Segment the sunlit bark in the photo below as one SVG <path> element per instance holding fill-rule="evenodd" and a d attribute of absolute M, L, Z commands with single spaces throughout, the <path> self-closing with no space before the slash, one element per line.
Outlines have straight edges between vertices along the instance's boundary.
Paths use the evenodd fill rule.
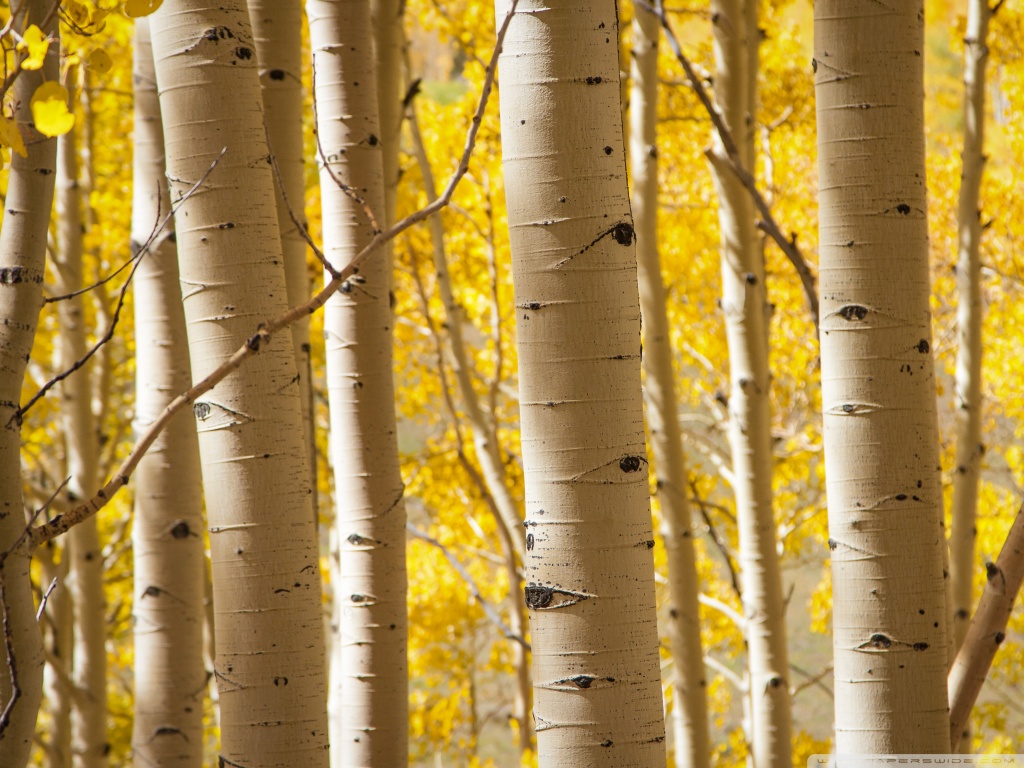
<path fill-rule="evenodd" d="M 500 58 L 501 117 L 507 204 L 516 297 L 523 458 L 526 489 L 526 601 L 531 614 L 534 666 L 535 717 L 541 766 L 665 766 L 665 753 L 651 550 L 654 544 L 650 518 L 640 381 L 640 322 L 633 229 L 626 182 L 620 106 L 617 17 L 613 0 L 586 2 L 519 2 Z M 499 0 L 496 15 L 503 18 L 510 4 Z"/>
<path fill-rule="evenodd" d="M 822 390 L 826 471 L 832 556 L 835 672 L 836 753 L 943 753 L 950 747 L 946 687 L 946 610 L 943 580 L 943 536 L 935 386 L 931 348 L 923 106 L 923 3 L 888 6 L 864 0 L 819 0 L 815 5 L 815 55 L 819 161 Z"/>

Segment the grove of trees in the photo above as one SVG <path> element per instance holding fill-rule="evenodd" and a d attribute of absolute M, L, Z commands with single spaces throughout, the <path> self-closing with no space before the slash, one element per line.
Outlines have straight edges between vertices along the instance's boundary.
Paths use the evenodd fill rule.
<path fill-rule="evenodd" d="M 1024 200 L 1014 175 L 1024 161 L 1024 7 L 1016 0 L 699 0 L 683 5 L 654 0 L 0 0 L 3 82 L 0 122 L 0 768 L 524 766 L 547 768 L 800 768 L 812 756 L 1024 752 L 1022 621 L 1013 609 L 1024 574 L 1024 425 L 1022 318 Z"/>

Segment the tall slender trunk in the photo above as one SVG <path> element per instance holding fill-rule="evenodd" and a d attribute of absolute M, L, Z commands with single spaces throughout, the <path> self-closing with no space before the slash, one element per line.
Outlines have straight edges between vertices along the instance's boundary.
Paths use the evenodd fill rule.
<path fill-rule="evenodd" d="M 46 600 L 43 633 L 47 665 L 44 676 L 43 693 L 49 720 L 46 729 L 45 768 L 71 768 L 71 704 L 73 693 L 69 675 L 73 651 L 73 619 L 70 598 L 67 592 L 68 554 L 66 548 L 58 546 L 58 541 L 48 541 L 42 551 L 38 553 L 41 577 L 40 582 L 45 594 L 52 584 L 56 585 Z"/>
<path fill-rule="evenodd" d="M 725 162 L 719 143 L 711 154 L 714 179 L 719 201 L 722 268 L 722 306 L 725 317 L 730 366 L 729 431 L 739 536 L 739 550 L 746 632 L 751 720 L 749 736 L 754 768 L 789 768 L 791 761 L 791 709 L 785 611 L 777 549 L 777 531 L 774 518 L 772 483 L 773 467 L 770 398 L 771 378 L 768 360 L 768 312 L 764 260 L 755 227 L 753 203 L 746 189 Z M 715 95 L 725 123 L 736 140 L 745 167 L 754 168 L 753 111 L 756 104 L 757 28 L 757 0 L 712 0 L 712 15 L 716 64 Z"/>
<path fill-rule="evenodd" d="M 135 517 L 133 521 L 135 696 L 132 748 L 136 764 L 186 768 L 200 768 L 203 756 L 203 705 L 206 677 L 202 655 L 205 557 L 203 540 L 202 491 L 195 421 L 183 417 L 170 423 L 140 462 L 136 471 Z M 136 426 L 144 430 L 177 394 L 190 386 L 191 374 L 187 346 L 181 343 L 186 334 L 173 229 L 168 227 L 158 234 L 140 263 L 133 280 L 136 348 Z M 132 237 L 133 251 L 144 245 L 171 207 L 166 185 L 163 138 L 148 19 L 136 20 L 133 77 L 135 89 Z"/>
<path fill-rule="evenodd" d="M 220 698 L 222 763 L 251 767 L 327 765 L 326 683 L 319 564 L 294 353 L 288 338 L 265 344 L 242 371 L 231 374 L 195 404 L 210 534 L 216 626 L 216 670 Z M 212 3 L 201 0 L 168 0 L 152 19 L 152 33 L 172 200 L 179 204 L 176 230 L 193 380 L 202 379 L 252 336 L 257 323 L 284 312 L 287 302 L 272 171 L 264 130 L 262 99 L 247 8 L 240 0 Z"/>
<path fill-rule="evenodd" d="M 979 203 L 984 161 L 985 75 L 988 56 L 987 38 L 991 11 L 987 0 L 968 0 L 968 24 L 965 39 L 964 92 L 964 138 L 958 212 L 958 254 L 957 277 L 959 300 L 957 308 L 958 344 L 956 367 L 956 439 L 951 528 L 949 541 L 954 650 L 958 650 L 966 634 L 973 608 L 973 581 L 975 566 L 976 519 L 981 458 L 984 450 L 981 440 L 981 414 L 982 334 L 983 312 L 981 289 L 980 243 L 982 232 Z"/>
<path fill-rule="evenodd" d="M 331 297 L 325 309 L 327 372 L 337 510 L 336 527 L 340 561 L 334 583 L 336 637 L 332 639 L 331 698 L 332 766 L 393 766 L 407 763 L 408 707 L 404 488 L 399 467 L 392 367 L 392 315 L 390 299 L 390 261 L 378 253 L 343 290 Z M 320 158 L 325 257 L 337 268 L 345 266 L 375 234 L 365 208 L 376 217 L 385 215 L 383 167 L 369 4 L 312 0 L 307 5 L 316 73 L 317 131 L 324 157 Z M 359 191 L 362 201 L 355 200 L 339 182 Z"/>
<path fill-rule="evenodd" d="M 302 0 L 249 0 L 248 6 L 253 28 L 266 120 L 267 135 L 280 177 L 274 180 L 289 306 L 295 306 L 309 300 L 311 284 L 306 262 L 307 244 L 292 216 L 305 225 L 305 196 L 303 122 L 302 47 Z M 303 319 L 290 325 L 299 378 L 303 426 L 310 470 L 310 486 L 313 491 L 312 505 L 315 517 L 318 511 L 318 494 L 315 427 L 309 320 Z"/>
<path fill-rule="evenodd" d="M 26 524 L 23 502 L 20 457 L 21 442 L 19 408 L 23 380 L 36 329 L 44 280 L 47 233 L 54 191 L 57 143 L 35 131 L 30 104 L 32 95 L 43 82 L 57 80 L 59 67 L 57 15 L 46 0 L 27 0 L 19 6 L 12 27 L 20 33 L 35 22 L 52 38 L 43 66 L 37 71 L 22 71 L 14 84 L 13 117 L 26 143 L 26 157 L 13 151 L 0 231 L 0 429 L 0 552 L 6 552 L 20 539 Z M 31 559 L 18 549 L 0 562 L 0 600 L 4 607 L 3 625 L 6 662 L 0 678 L 0 749 L 7 765 L 18 768 L 28 763 L 42 691 L 44 656 L 41 634 L 36 620 L 30 573 Z"/>
<path fill-rule="evenodd" d="M 107 742 L 106 733 L 107 702 L 106 691 L 106 603 L 103 587 L 104 565 L 96 516 L 71 529 L 68 535 L 69 570 L 67 583 L 74 617 L 74 645 L 71 671 L 76 693 L 72 700 L 72 763 L 75 768 L 99 768 L 106 765 Z M 97 489 L 99 447 L 91 400 L 90 365 L 86 364 L 62 382 L 60 407 L 68 476 L 67 495 L 72 502 L 90 498 Z M 72 130 L 59 137 L 55 205 L 57 240 L 53 263 L 55 295 L 66 296 L 83 288 L 83 258 L 82 224 L 76 132 Z M 59 332 L 57 366 L 59 370 L 69 370 L 86 355 L 87 345 L 83 295 L 75 295 L 57 302 Z M 73 100 L 77 85 L 76 67 L 70 67 L 65 83 Z"/>
<path fill-rule="evenodd" d="M 510 24 L 501 57 L 501 115 L 507 204 L 516 297 L 523 451 L 527 512 L 526 601 L 531 613 L 536 723 L 540 764 L 547 766 L 665 766 L 665 754 L 651 549 L 654 543 L 650 517 L 640 381 L 640 323 L 633 230 L 626 181 L 620 106 L 617 15 L 614 1 L 542 3 L 521 1 Z M 495 5 L 500 19 L 511 5 L 502 0 Z"/>
<path fill-rule="evenodd" d="M 658 64 L 660 24 L 656 15 L 638 6 L 633 24 L 630 105 L 630 164 L 633 183 L 632 206 L 636 233 L 640 304 L 643 318 L 646 409 L 661 518 L 661 532 L 667 553 L 669 600 L 667 627 L 673 662 L 671 682 L 674 689 L 672 723 L 675 765 L 696 768 L 707 766 L 710 760 L 705 672 L 700 633 L 698 594 L 699 588 L 692 534 L 686 465 L 679 419 L 665 287 L 662 277 L 658 245 L 658 168 L 657 129 Z"/>
<path fill-rule="evenodd" d="M 519 565 L 525 553 L 525 545 L 518 533 L 522 523 L 522 515 L 510 488 L 510 481 L 501 458 L 494 412 L 487 418 L 481 398 L 474 385 L 473 367 L 462 330 L 462 315 L 452 288 L 445 241 L 444 222 L 439 214 L 429 218 L 435 272 L 443 311 L 443 323 L 448 332 L 452 363 L 467 422 L 473 439 L 475 455 L 480 466 L 480 473 L 500 536 L 510 592 L 509 629 L 518 639 L 526 636 L 526 610 Z M 529 672 L 529 654 L 523 644 L 515 639 L 509 639 L 516 684 L 512 715 L 516 724 L 521 755 L 534 748 L 534 734 L 532 716 L 532 685 Z M 438 199 L 436 183 L 415 114 L 411 113 L 409 121 L 413 150 L 423 178 L 424 191 L 429 204 Z"/>
<path fill-rule="evenodd" d="M 384 179 L 384 195 L 386 214 L 382 219 L 381 224 L 389 225 L 395 220 L 399 174 L 399 157 L 403 111 L 402 99 L 404 32 L 402 24 L 406 0 L 370 0 L 378 108 Z"/>
<path fill-rule="evenodd" d="M 821 342 L 825 455 L 832 557 L 835 672 L 836 753 L 942 753 L 950 749 L 946 681 L 946 611 L 943 581 L 943 529 L 930 322 L 923 107 L 923 3 L 887 6 L 865 0 L 818 0 L 815 6 L 815 57 L 820 190 Z"/>

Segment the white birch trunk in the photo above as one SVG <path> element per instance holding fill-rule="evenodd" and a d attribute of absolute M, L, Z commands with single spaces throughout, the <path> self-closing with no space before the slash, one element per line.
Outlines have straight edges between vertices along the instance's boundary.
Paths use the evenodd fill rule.
<path fill-rule="evenodd" d="M 955 462 L 950 539 L 950 572 L 954 642 L 954 650 L 958 650 L 966 634 L 973 608 L 973 581 L 975 566 L 976 520 L 981 460 L 984 450 L 981 440 L 981 396 L 983 308 L 982 303 L 980 245 L 982 230 L 979 201 L 984 162 L 985 74 L 988 56 L 987 37 L 991 12 L 987 0 L 968 0 L 968 24 L 965 38 L 964 95 L 964 138 L 958 212 L 958 254 L 957 279 L 959 298 L 957 309 L 958 341 L 955 382 L 957 408 Z"/>
<path fill-rule="evenodd" d="M 42 296 L 47 235 L 54 190 L 57 142 L 34 131 L 30 107 L 31 94 L 44 82 L 58 79 L 59 39 L 55 13 L 42 28 L 52 39 L 42 69 L 22 72 L 14 83 L 13 116 L 26 143 L 27 157 L 12 153 L 0 238 L 0 368 L 0 551 L 7 552 L 25 530 L 20 458 L 21 438 L 18 411 L 26 365 L 32 348 Z M 0 574 L 0 598 L 6 607 L 8 628 L 4 634 L 6 649 L 0 683 L 0 751 L 10 768 L 20 768 L 28 763 L 42 691 L 44 656 L 42 640 L 36 619 L 30 574 L 31 558 L 16 550 L 4 560 Z M 43 0 L 27 0 L 20 6 L 12 28 L 21 32 L 46 17 L 51 5 Z"/>
<path fill-rule="evenodd" d="M 392 368 L 392 315 L 390 303 L 390 261 L 379 254 L 326 303 L 325 316 L 327 379 L 331 417 L 331 445 L 337 502 L 336 533 L 340 559 L 334 581 L 336 635 L 332 640 L 331 691 L 330 695 L 332 766 L 393 766 L 407 763 L 408 708 L 404 489 L 399 468 Z M 376 218 L 385 216 L 384 183 L 372 32 L 368 3 L 312 0 L 307 5 L 316 78 L 317 128 L 321 151 L 321 194 L 324 228 L 324 254 L 337 269 L 346 265 L 372 237 L 375 232 L 361 204 L 339 187 L 338 180 L 356 189 Z"/>
<path fill-rule="evenodd" d="M 216 622 L 216 671 L 220 700 L 222 762 L 251 768 L 327 765 L 326 683 L 319 565 L 295 359 L 288 336 L 260 349 L 260 354 L 195 403 L 209 523 Z M 264 131 L 262 99 L 247 8 L 240 0 L 212 3 L 201 0 L 170 0 L 153 16 L 152 29 L 172 202 L 181 201 L 188 189 L 210 172 L 201 189 L 182 203 L 175 220 L 193 379 L 199 381 L 250 338 L 257 324 L 286 310 L 287 301 L 272 170 Z"/>
<path fill-rule="evenodd" d="M 672 728 L 675 766 L 697 768 L 710 764 L 705 671 L 700 633 L 698 594 L 699 588 L 693 543 L 686 465 L 679 422 L 670 331 L 658 247 L 658 177 L 657 122 L 659 18 L 638 6 L 633 24 L 630 105 L 630 165 L 633 182 L 632 206 L 636 233 L 640 304 L 643 318 L 646 415 L 654 461 L 657 492 L 661 513 L 661 531 L 667 554 L 669 603 L 667 627 L 673 662 L 671 681 L 673 688 Z"/>
<path fill-rule="evenodd" d="M 820 189 L 821 333 L 825 455 L 832 557 L 837 753 L 944 753 L 950 748 L 946 687 L 946 611 L 943 580 L 944 546 L 930 322 L 923 117 L 923 3 L 886 6 L 864 0 L 818 0 L 815 6 L 815 56 Z"/>
<path fill-rule="evenodd" d="M 141 460 L 136 471 L 135 517 L 133 521 L 135 698 L 132 746 L 135 764 L 179 768 L 201 768 L 203 755 L 203 702 L 206 689 L 202 649 L 206 567 L 203 538 L 202 493 L 195 421 L 187 417 L 173 420 Z M 136 348 L 136 428 L 144 431 L 176 395 L 190 386 L 191 376 L 182 303 L 173 228 L 168 226 L 159 234 L 140 263 L 133 280 Z M 165 176 L 163 134 L 147 18 L 136 20 L 134 55 L 134 158 L 132 230 L 133 250 L 145 243 L 171 207 Z"/>
<path fill-rule="evenodd" d="M 292 214 L 306 226 L 303 127 L 302 40 L 302 0 L 248 0 L 256 47 L 269 143 L 281 178 L 274 180 L 289 306 L 305 303 L 310 297 L 311 283 L 306 261 L 307 243 L 293 220 Z M 310 470 L 310 486 L 313 490 L 313 508 L 315 517 L 318 509 L 318 490 L 309 319 L 302 319 L 290 325 L 299 376 L 303 426 Z"/>
<path fill-rule="evenodd" d="M 103 586 L 103 560 L 97 519 L 94 515 L 68 533 L 69 570 L 67 584 L 71 599 L 74 624 L 71 676 L 77 693 L 72 698 L 72 765 L 76 768 L 100 768 L 107 764 L 106 714 L 106 603 Z M 71 502 L 91 498 L 97 489 L 99 444 L 91 400 L 90 365 L 86 364 L 61 383 L 60 416 L 64 435 L 68 497 Z M 55 205 L 57 241 L 53 262 L 55 295 L 64 296 L 83 288 L 83 255 L 81 201 L 75 129 L 59 137 Z M 71 369 L 87 352 L 83 295 L 76 295 L 58 302 L 57 313 L 59 329 L 57 367 L 61 372 Z M 78 82 L 73 67 L 65 81 L 72 98 Z"/>
<path fill-rule="evenodd" d="M 717 137 L 711 163 L 719 202 L 722 268 L 722 306 L 725 318 L 730 370 L 729 431 L 739 536 L 739 557 L 746 631 L 750 705 L 750 747 L 754 768 L 789 768 L 791 761 L 791 717 L 785 615 L 773 506 L 770 392 L 771 378 L 768 362 L 767 304 L 764 261 L 755 227 L 753 203 L 749 193 L 722 158 L 724 154 Z M 756 0 L 712 0 L 712 15 L 716 64 L 715 95 L 725 123 L 736 140 L 744 167 L 753 168 L 753 110 L 756 104 L 757 28 Z"/>
<path fill-rule="evenodd" d="M 541 3 L 521 2 L 510 25 L 501 57 L 501 113 L 506 193 L 516 295 L 523 451 L 527 511 L 526 602 L 531 611 L 536 725 L 540 763 L 545 766 L 665 766 L 665 753 L 651 550 L 654 544 L 650 518 L 640 379 L 640 314 L 620 112 L 617 15 L 614 1 Z M 510 4 L 499 1 L 496 17 L 503 18 Z"/>

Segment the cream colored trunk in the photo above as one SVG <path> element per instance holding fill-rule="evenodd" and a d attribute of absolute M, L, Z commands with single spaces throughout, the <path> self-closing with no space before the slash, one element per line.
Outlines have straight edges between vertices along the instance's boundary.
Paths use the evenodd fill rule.
<path fill-rule="evenodd" d="M 222 763 L 250 768 L 327 765 L 326 683 L 319 564 L 295 359 L 289 337 L 271 341 L 242 371 L 231 374 L 195 404 L 210 534 L 216 628 L 216 671 L 220 700 Z M 240 0 L 212 3 L 200 0 L 167 0 L 153 18 L 152 29 L 172 202 L 181 202 L 175 221 L 193 380 L 201 380 L 251 337 L 258 324 L 283 312 L 287 304 L 272 168 L 268 165 L 261 93 L 247 8 Z M 189 189 L 209 173 L 198 192 L 183 200 Z"/>
<path fill-rule="evenodd" d="M 330 713 L 332 766 L 393 766 L 407 763 L 408 708 L 404 488 L 399 468 L 392 373 L 392 314 L 390 302 L 390 262 L 380 253 L 327 302 L 324 317 L 331 426 L 331 445 L 337 502 L 336 531 L 340 562 L 334 564 L 335 636 L 332 640 Z M 355 189 L 376 218 L 385 216 L 381 130 L 378 122 L 375 65 L 368 3 L 312 1 L 307 4 L 316 77 L 317 129 L 321 149 L 321 194 L 324 228 L 324 253 L 335 268 L 345 267 L 375 234 L 363 206 L 339 186 L 339 181 Z"/>
<path fill-rule="evenodd" d="M 769 312 L 766 294 L 764 261 L 755 227 L 753 203 L 745 187 L 722 159 L 724 152 L 718 144 L 713 155 L 712 167 L 719 203 L 722 267 L 722 307 L 725 317 L 730 367 L 729 430 L 738 526 L 742 593 L 746 630 L 750 705 L 750 747 L 754 768 L 789 768 L 791 761 L 791 708 L 785 614 L 773 506 L 772 479 L 773 468 L 767 323 Z M 753 108 L 756 103 L 757 21 L 756 0 L 712 0 L 712 14 L 716 63 L 715 94 L 725 123 L 736 140 L 744 166 L 753 169 Z"/>
<path fill-rule="evenodd" d="M 943 529 L 930 323 L 923 118 L 923 6 L 921 2 L 886 6 L 864 0 L 818 0 L 815 6 L 815 56 L 819 162 L 822 394 L 832 570 L 835 671 L 836 753 L 944 753 L 950 748 L 946 689 L 946 612 L 943 581 Z"/>
<path fill-rule="evenodd" d="M 981 396 L 983 307 L 982 302 L 980 245 L 982 230 L 979 202 L 984 160 L 985 73 L 988 56 L 987 37 L 991 12 L 987 0 L 969 0 L 968 26 L 965 38 L 964 97 L 964 140 L 958 214 L 958 253 L 957 278 L 959 297 L 957 309 L 958 341 L 956 368 L 956 446 L 950 539 L 950 571 L 954 641 L 955 650 L 959 648 L 967 631 L 973 607 L 973 579 L 975 568 L 976 519 L 981 459 L 985 449 L 981 441 Z"/>
<path fill-rule="evenodd" d="M 673 661 L 671 681 L 673 688 L 672 728 L 675 766 L 701 768 L 710 763 L 705 671 L 700 633 L 698 596 L 699 588 L 693 542 L 686 465 L 679 422 L 670 330 L 658 248 L 658 180 L 657 121 L 659 21 L 654 14 L 638 6 L 633 24 L 630 103 L 630 164 L 633 183 L 632 206 L 636 233 L 640 304 L 643 316 L 646 413 L 656 477 L 657 496 L 661 513 L 661 531 L 667 554 L 669 599 L 667 629 Z"/>
<path fill-rule="evenodd" d="M 307 243 L 292 217 L 306 225 L 303 130 L 302 38 L 302 0 L 249 0 L 249 11 L 253 28 L 266 120 L 267 135 L 280 177 L 274 179 L 289 306 L 305 303 L 310 298 L 311 282 L 306 261 Z M 310 471 L 314 516 L 318 511 L 317 473 L 309 319 L 302 319 L 290 325 L 299 378 L 303 425 Z"/>
<path fill-rule="evenodd" d="M 76 768 L 99 768 L 106 765 L 106 604 L 103 587 L 103 559 L 97 520 L 95 516 L 72 529 L 68 535 L 69 567 L 67 586 L 71 597 L 74 620 L 74 645 L 71 671 L 76 693 L 72 700 L 72 765 Z M 68 499 L 73 502 L 90 498 L 97 490 L 99 442 L 91 404 L 90 365 L 86 364 L 60 384 L 60 409 L 65 448 Z M 64 297 L 83 288 L 81 196 L 79 190 L 76 130 L 59 136 L 55 207 L 57 239 L 53 262 L 54 294 Z M 87 352 L 83 295 L 76 295 L 56 303 L 59 328 L 57 368 L 62 371 L 71 369 Z M 66 79 L 68 90 L 73 94 L 76 87 L 75 68 L 70 68 Z"/>
<path fill-rule="evenodd" d="M 457 382 L 465 414 L 473 439 L 475 455 L 480 466 L 480 473 L 490 499 L 503 550 L 510 593 L 509 630 L 520 639 L 526 637 L 526 611 L 519 565 L 525 554 L 524 540 L 518 535 L 522 524 L 521 511 L 511 492 L 508 478 L 501 458 L 494 413 L 486 417 L 484 406 L 474 384 L 474 370 L 462 331 L 463 313 L 453 294 L 449 270 L 443 220 L 440 215 L 434 215 L 429 220 L 436 279 L 444 314 L 442 322 L 448 333 L 451 353 L 451 363 Z M 529 655 L 523 644 L 515 639 L 509 639 L 510 648 L 516 681 L 512 715 L 516 723 L 520 753 L 533 749 L 532 686 L 529 670 Z M 428 203 L 433 203 L 438 197 L 436 184 L 415 115 L 408 120 L 415 155 L 423 177 L 424 189 Z"/>
<path fill-rule="evenodd" d="M 405 0 L 369 0 L 371 9 L 373 44 L 377 89 L 378 119 L 382 149 L 386 216 L 380 216 L 381 223 L 389 225 L 395 220 L 402 119 L 402 100 L 404 31 L 402 26 Z M 390 243 L 386 247 L 390 253 Z"/>
<path fill-rule="evenodd" d="M 633 229 L 627 190 L 620 114 L 617 15 L 614 1 L 541 3 L 520 2 L 509 27 L 500 61 L 501 116 L 507 203 L 516 297 L 523 457 L 526 486 L 526 602 L 531 611 L 536 726 L 541 766 L 665 766 L 665 752 L 651 549 L 654 544 L 650 517 L 640 378 L 640 325 Z M 497 2 L 497 16 L 502 19 L 510 4 Z"/>
<path fill-rule="evenodd" d="M 0 232 L 0 427 L 0 552 L 6 552 L 18 541 L 26 526 L 23 502 L 20 459 L 21 437 L 18 410 L 26 365 L 33 343 L 42 296 L 48 228 L 54 191 L 57 142 L 35 132 L 30 109 L 31 96 L 43 82 L 58 79 L 59 45 L 55 39 L 50 45 L 42 69 L 21 72 L 13 87 L 13 116 L 26 142 L 27 157 L 12 153 Z M 9 647 L 0 677 L 0 750 L 6 766 L 20 768 L 28 763 L 42 690 L 44 657 L 42 639 L 36 619 L 30 572 L 30 559 L 19 550 L 4 558 L 0 575 L 0 596 L 7 608 Z M 34 23 L 50 18 L 41 28 L 52 38 L 58 38 L 56 14 L 47 15 L 51 5 L 43 0 L 29 0 L 19 5 L 12 27 L 20 33 Z M 18 689 L 12 687 L 11 655 Z"/>
<path fill-rule="evenodd" d="M 173 420 L 141 460 L 135 474 L 135 516 L 133 521 L 135 696 L 132 749 L 136 764 L 178 768 L 201 768 L 203 753 L 203 705 L 206 676 L 202 656 L 205 555 L 203 542 L 202 491 L 195 421 L 185 417 Z M 176 395 L 191 386 L 191 376 L 182 303 L 173 230 L 169 227 L 160 232 L 141 261 L 133 279 L 136 352 L 136 430 L 145 430 Z M 133 250 L 144 244 L 171 206 L 165 178 L 163 134 L 147 18 L 136 20 L 134 55 L 134 158 L 132 226 Z"/>

